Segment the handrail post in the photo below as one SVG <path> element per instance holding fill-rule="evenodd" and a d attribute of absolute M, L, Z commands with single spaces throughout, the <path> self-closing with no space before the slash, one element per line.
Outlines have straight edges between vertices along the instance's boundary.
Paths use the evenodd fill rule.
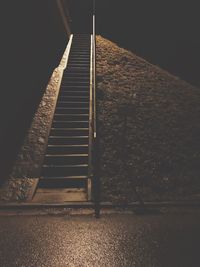
<path fill-rule="evenodd" d="M 96 20 L 95 22 L 96 16 L 96 2 L 97 1 L 93 0 L 93 169 L 94 167 L 93 174 L 93 187 L 94 189 L 93 194 L 94 198 L 95 214 L 96 218 L 99 218 L 100 214 L 100 191 L 99 172 L 99 146 L 97 132 L 97 114 L 96 93 L 96 44 Z"/>
<path fill-rule="evenodd" d="M 99 152 L 98 154 L 99 148 L 97 134 L 97 118 L 96 91 L 96 40 L 95 17 L 95 1 L 93 0 L 94 7 L 92 19 L 92 26 L 91 43 L 90 66 L 90 101 L 89 124 L 89 158 L 88 163 L 89 167 L 88 172 L 88 181 L 92 181 L 92 200 L 94 204 L 95 214 L 96 218 L 99 218 L 100 212 L 100 194 L 99 171 L 99 163 L 98 165 L 99 159 L 98 160 L 99 154 Z M 88 187 L 88 192 L 89 190 L 89 185 Z"/>

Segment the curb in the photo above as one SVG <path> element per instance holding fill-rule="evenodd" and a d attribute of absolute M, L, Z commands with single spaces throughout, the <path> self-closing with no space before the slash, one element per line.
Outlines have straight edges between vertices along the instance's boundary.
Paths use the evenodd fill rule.
<path fill-rule="evenodd" d="M 25 209 L 46 208 L 73 208 L 71 209 L 79 208 L 77 209 L 84 208 L 90 208 L 94 209 L 95 207 L 95 203 L 91 202 L 69 202 L 65 203 L 0 203 L 0 210 L 11 209 Z M 200 208 L 200 201 L 167 201 L 165 202 L 144 202 L 145 207 L 148 208 L 155 208 L 174 207 L 195 207 Z M 98 206 L 101 208 L 120 208 L 124 209 L 131 208 L 140 208 L 141 206 L 138 202 L 134 202 L 127 204 L 120 204 L 108 202 L 100 202 Z"/>

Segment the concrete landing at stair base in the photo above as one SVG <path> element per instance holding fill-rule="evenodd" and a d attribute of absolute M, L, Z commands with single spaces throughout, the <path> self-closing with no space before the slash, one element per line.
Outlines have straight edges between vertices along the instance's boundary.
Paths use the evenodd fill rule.
<path fill-rule="evenodd" d="M 78 188 L 74 188 L 70 189 L 69 188 L 65 189 L 39 189 L 37 190 L 35 195 L 31 202 L 34 203 L 51 203 L 70 202 L 78 202 L 87 201 L 87 194 L 85 190 L 86 189 Z"/>

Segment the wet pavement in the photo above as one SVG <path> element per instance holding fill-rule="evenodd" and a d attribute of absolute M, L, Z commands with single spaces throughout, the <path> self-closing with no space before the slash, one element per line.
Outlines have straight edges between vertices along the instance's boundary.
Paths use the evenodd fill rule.
<path fill-rule="evenodd" d="M 119 213 L 103 214 L 99 220 L 95 219 L 92 215 L 36 216 L 0 216 L 0 267 L 6 267 L 18 266 L 23 267 L 63 267 L 67 266 L 116 267 L 126 266 L 135 267 L 196 267 L 200 267 L 200 211 L 196 210 L 172 210 L 159 215 L 138 215 L 130 213 Z"/>

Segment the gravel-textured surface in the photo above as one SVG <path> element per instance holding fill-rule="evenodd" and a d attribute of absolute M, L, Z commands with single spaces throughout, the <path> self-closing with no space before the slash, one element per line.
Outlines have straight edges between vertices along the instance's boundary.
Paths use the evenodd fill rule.
<path fill-rule="evenodd" d="M 147 200 L 191 199 L 200 196 L 200 125 L 199 121 L 200 115 L 200 90 L 177 78 L 131 53 L 121 48 L 98 35 L 97 40 L 97 56 L 98 110 L 101 168 L 102 200 L 131 202 L 136 199 L 133 188 L 136 187 L 137 191 Z M 55 102 L 57 90 L 57 84 L 60 74 L 59 69 L 55 69 L 46 91 L 42 99 L 31 126 L 20 151 L 9 179 L 1 191 L 0 200 L 6 201 L 25 200 L 34 181 L 39 175 L 45 148 L 49 124 L 52 111 Z M 60 66 L 65 63 L 64 57 Z"/>
<path fill-rule="evenodd" d="M 33 179 L 25 177 L 24 178 L 20 178 L 18 179 L 14 178 L 10 178 L 3 187 L 0 191 L 0 203 L 8 202 L 23 201 L 27 199 L 28 199 L 29 195 L 33 186 L 34 186 L 34 179 Z"/>
<path fill-rule="evenodd" d="M 102 185 L 102 191 L 105 199 L 115 201 L 121 200 L 130 201 L 135 199 L 132 188 L 138 184 L 137 190 L 142 191 L 146 199 L 174 199 L 185 198 L 200 192 L 200 125 L 199 121 L 200 115 L 200 89 L 196 88 L 138 57 L 103 38 L 98 35 L 97 40 L 97 69 L 99 120 L 99 133 L 101 153 Z"/>

